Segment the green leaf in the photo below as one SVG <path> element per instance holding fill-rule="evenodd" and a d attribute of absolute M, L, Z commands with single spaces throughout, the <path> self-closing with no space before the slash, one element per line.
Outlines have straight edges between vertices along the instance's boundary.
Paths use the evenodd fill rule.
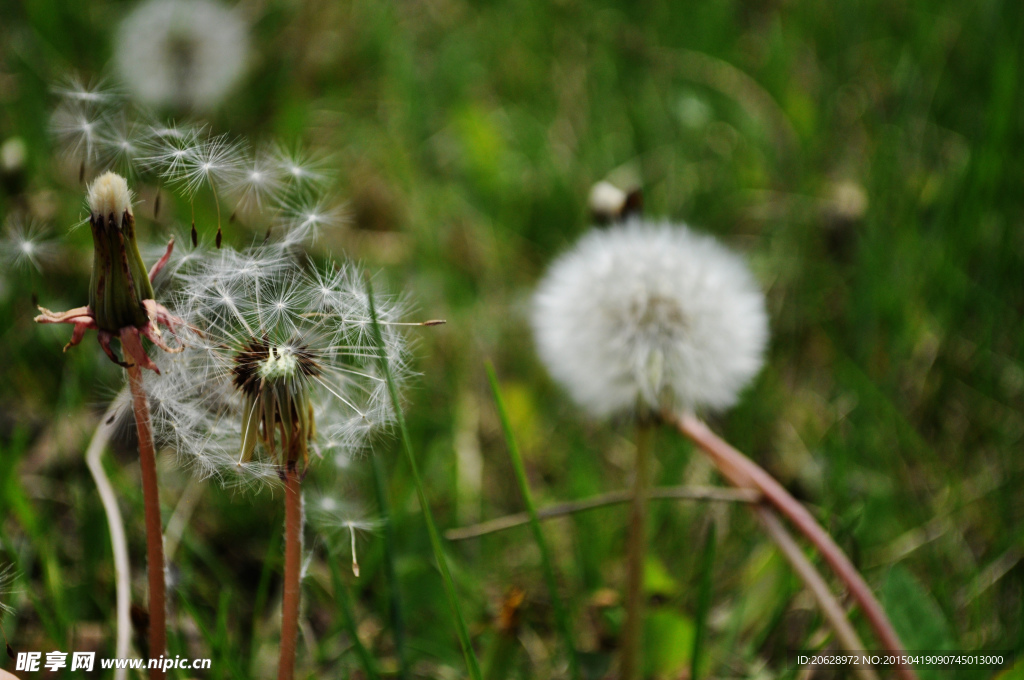
<path fill-rule="evenodd" d="M 694 622 L 689 618 L 669 609 L 662 608 L 651 610 L 645 623 L 644 632 L 644 653 L 645 677 L 678 677 L 681 672 L 689 666 L 695 631 Z"/>

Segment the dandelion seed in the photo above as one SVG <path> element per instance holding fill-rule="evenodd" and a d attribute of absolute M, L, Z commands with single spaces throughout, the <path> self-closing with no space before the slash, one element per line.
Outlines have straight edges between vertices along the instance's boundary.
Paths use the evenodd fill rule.
<path fill-rule="evenodd" d="M 328 181 L 327 158 L 306 151 L 299 147 L 292 147 L 278 146 L 273 155 L 274 162 L 286 178 L 299 189 L 315 186 L 322 186 Z"/>
<path fill-rule="evenodd" d="M 283 207 L 278 217 L 278 224 L 284 232 L 284 239 L 290 244 L 309 242 L 314 242 L 323 231 L 336 228 L 345 222 L 345 211 L 339 206 L 332 203 L 325 196 L 291 203 Z"/>
<path fill-rule="evenodd" d="M 65 157 L 79 165 L 79 180 L 83 180 L 86 169 L 96 163 L 99 143 L 102 137 L 106 112 L 75 100 L 71 100 L 59 105 L 52 116 L 50 126 L 53 133 L 56 137 Z"/>
<path fill-rule="evenodd" d="M 358 509 L 349 504 L 343 504 L 330 496 L 323 496 L 314 503 L 311 518 L 312 522 L 333 542 L 343 538 L 351 554 L 353 575 L 358 578 L 360 573 L 357 544 L 357 533 L 373 532 L 383 525 L 383 520 L 366 518 Z"/>
<path fill-rule="evenodd" d="M 13 587 L 18 575 L 13 565 L 6 565 L 0 569 L 0 619 L 5 614 L 13 614 L 14 611 L 7 601 L 8 596 L 16 592 Z"/>
<path fill-rule="evenodd" d="M 229 193 L 237 197 L 235 212 L 260 213 L 267 205 L 280 202 L 284 186 L 284 180 L 280 169 L 269 154 L 261 151 L 256 153 L 247 163 L 228 188 Z"/>
<path fill-rule="evenodd" d="M 122 97 L 121 92 L 113 88 L 107 80 L 101 78 L 89 82 L 78 75 L 72 74 L 65 77 L 58 85 L 53 88 L 53 92 L 61 98 L 66 101 L 96 106 L 113 104 Z"/>
<path fill-rule="evenodd" d="M 147 127 L 144 123 L 130 119 L 124 111 L 101 130 L 97 142 L 101 166 L 115 170 L 128 177 L 135 177 L 147 167 L 145 160 L 147 152 L 148 132 Z"/>
<path fill-rule="evenodd" d="M 227 96 L 244 73 L 248 52 L 248 29 L 239 14 L 218 3 L 207 0 L 150 0 L 139 5 L 124 20 L 119 28 L 114 59 L 116 68 L 132 93 L 142 102 L 150 106 L 205 110 L 213 108 Z"/>
<path fill-rule="evenodd" d="M 47 237 L 47 230 L 41 223 L 31 220 L 26 222 L 15 215 L 11 215 L 6 222 L 3 236 L 0 240 L 0 262 L 17 269 L 24 270 L 30 266 L 41 272 L 43 265 L 48 264 L 56 258 L 57 245 Z"/>
<path fill-rule="evenodd" d="M 577 402 L 598 418 L 624 412 L 659 410 L 668 406 L 720 409 L 733 405 L 741 389 L 761 370 L 768 329 L 764 297 L 742 259 L 711 238 L 677 225 L 632 220 L 604 231 L 592 231 L 550 267 L 534 297 L 532 323 L 539 352 L 552 375 L 565 386 Z"/>

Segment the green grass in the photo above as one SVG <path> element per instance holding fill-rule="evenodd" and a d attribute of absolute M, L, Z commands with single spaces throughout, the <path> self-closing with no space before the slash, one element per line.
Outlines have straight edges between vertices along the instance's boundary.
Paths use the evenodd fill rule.
<path fill-rule="evenodd" d="M 412 330 L 416 373 L 401 396 L 422 485 L 439 530 L 523 508 L 483 365 L 492 357 L 537 507 L 626 486 L 630 434 L 616 424 L 589 422 L 547 376 L 533 350 L 526 314 L 530 291 L 548 263 L 589 227 L 585 202 L 590 185 L 608 175 L 643 185 L 646 214 L 687 221 L 746 253 L 768 296 L 773 337 L 766 368 L 737 407 L 711 424 L 807 502 L 904 625 L 937 634 L 914 643 L 1020 651 L 1024 646 L 1023 496 L 1024 272 L 1024 87 L 1024 6 L 1008 0 L 817 3 L 634 3 L 624 0 L 394 3 L 297 3 L 250 3 L 254 59 L 245 82 L 210 118 L 215 130 L 326 146 L 353 223 L 317 242 L 313 257 L 345 254 L 383 272 L 389 291 L 406 291 L 417 319 L 447 318 L 447 326 Z M 0 270 L 0 559 L 22 572 L 3 625 L 15 650 L 113 649 L 114 587 L 106 523 L 82 456 L 96 419 L 122 379 L 90 338 L 62 355 L 67 329 L 33 325 L 33 296 L 53 310 L 86 302 L 91 240 L 87 229 L 67 230 L 82 214 L 82 188 L 59 166 L 46 132 L 51 83 L 69 70 L 102 73 L 113 49 L 111 21 L 131 5 L 0 0 L 0 141 L 21 136 L 29 151 L 24 177 L 0 180 L 0 217 L 25 209 L 50 222 L 63 250 L 45 272 Z M 677 677 L 691 666 L 692 633 L 699 625 L 701 677 L 795 676 L 786 651 L 811 644 L 824 624 L 744 509 L 714 504 L 654 503 L 650 515 L 650 637 L 662 677 Z M 465 661 L 439 576 L 411 468 L 394 435 L 375 443 L 390 504 L 388 529 L 364 539 L 360 579 L 340 578 L 351 597 L 352 626 L 337 599 L 340 551 L 313 550 L 302 611 L 313 649 L 300 645 L 302 677 L 358 677 L 371 655 L 381 678 L 399 674 L 384 533 L 390 534 L 406 622 L 405 645 L 411 677 L 467 677 Z M 209 487 L 203 495 L 172 566 L 171 653 L 215 658 L 214 678 L 272 676 L 279 622 L 280 499 Z M 548 678 L 565 653 L 533 537 L 523 528 L 444 547 L 469 638 L 481 659 L 492 643 L 503 596 L 514 585 L 526 591 L 508 678 Z M 609 507 L 543 525 L 580 651 L 584 678 L 612 667 L 620 623 L 626 508 Z M 137 456 L 128 436 L 114 441 L 107 465 L 126 516 L 134 576 L 145 573 Z M 706 483 L 715 477 L 678 437 L 659 437 L 653 483 Z M 315 469 L 309 484 L 365 501 L 376 512 L 371 462 L 358 461 L 338 474 Z M 169 455 L 160 463 L 166 518 L 188 480 Z M 140 218 L 139 232 L 155 240 L 172 221 L 188 221 L 188 205 L 169 201 L 159 224 Z M 212 236 L 215 208 L 207 195 L 195 204 L 200 229 Z M 713 524 L 716 550 L 709 586 L 703 545 Z M 229 242 L 248 243 L 242 227 L 224 227 Z M 992 678 L 990 669 L 969 668 L 956 678 Z"/>

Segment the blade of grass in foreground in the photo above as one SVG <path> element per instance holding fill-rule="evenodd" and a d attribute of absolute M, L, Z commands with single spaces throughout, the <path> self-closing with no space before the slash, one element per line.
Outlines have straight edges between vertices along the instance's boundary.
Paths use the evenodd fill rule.
<path fill-rule="evenodd" d="M 379 456 L 371 454 L 373 475 L 379 512 L 384 521 L 383 527 L 385 574 L 389 587 L 389 605 L 392 630 L 399 666 L 398 679 L 403 680 L 409 677 L 409 672 L 405 644 L 405 622 L 403 601 L 398 580 L 395 559 L 395 547 L 396 543 L 392 521 L 392 514 L 388 497 L 384 469 Z"/>
<path fill-rule="evenodd" d="M 530 491 L 523 461 L 513 434 L 492 362 L 488 361 L 486 367 L 495 402 L 518 485 L 529 515 L 531 529 L 540 552 L 543 571 L 557 622 L 560 629 L 566 649 L 571 677 L 575 680 L 579 680 L 580 672 L 569 618 L 558 593 L 557 582 L 548 546 L 541 529 L 539 517 Z"/>
<path fill-rule="evenodd" d="M 693 646 L 691 658 L 691 672 L 690 677 L 694 680 L 699 680 L 699 673 L 707 626 L 707 616 L 710 608 L 712 591 L 712 574 L 714 565 L 716 542 L 716 524 L 712 521 L 709 525 L 701 559 L 700 574 L 700 588 L 698 597 Z"/>
<path fill-rule="evenodd" d="M 379 360 L 386 381 L 402 444 L 411 468 L 419 502 L 423 512 L 431 544 L 455 621 L 457 632 L 470 676 L 474 680 L 482 680 L 481 672 L 458 599 L 439 535 L 431 513 L 430 507 L 420 475 L 398 395 L 397 388 L 390 368 L 377 314 L 371 280 L 367 276 L 366 281 L 368 301 L 374 338 L 379 351 Z"/>

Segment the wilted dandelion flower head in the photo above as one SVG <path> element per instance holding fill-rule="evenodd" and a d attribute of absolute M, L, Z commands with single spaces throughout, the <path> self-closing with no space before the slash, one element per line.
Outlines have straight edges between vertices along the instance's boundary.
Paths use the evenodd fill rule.
<path fill-rule="evenodd" d="M 151 106 L 203 110 L 213 108 L 228 94 L 244 73 L 248 51 L 248 32 L 245 21 L 234 11 L 212 0 L 150 0 L 141 4 L 124 19 L 119 29 L 115 44 L 115 63 L 119 73 L 133 94 L 143 103 Z"/>
<path fill-rule="evenodd" d="M 285 468 L 304 470 L 309 459 L 363 448 L 374 431 L 391 423 L 392 413 L 383 378 L 378 369 L 378 348 L 372 343 L 371 318 L 364 282 L 353 265 L 307 270 L 291 259 L 285 246 L 265 245 L 242 253 L 226 248 L 197 259 L 177 273 L 180 290 L 175 306 L 188 328 L 182 335 L 185 352 L 161 359 L 163 378 L 149 382 L 157 428 L 202 475 L 243 483 L 276 480 Z M 401 376 L 405 366 L 405 340 L 392 324 L 401 311 L 395 301 L 378 295 L 375 299 L 389 365 Z"/>
<path fill-rule="evenodd" d="M 532 323 L 540 356 L 556 380 L 563 384 L 580 405 L 597 417 L 640 411 L 657 411 L 665 407 L 723 409 L 736 402 L 739 392 L 760 370 L 769 333 L 763 294 L 742 259 L 709 236 L 697 234 L 684 226 L 633 219 L 606 230 L 593 230 L 549 268 L 533 298 Z"/>

